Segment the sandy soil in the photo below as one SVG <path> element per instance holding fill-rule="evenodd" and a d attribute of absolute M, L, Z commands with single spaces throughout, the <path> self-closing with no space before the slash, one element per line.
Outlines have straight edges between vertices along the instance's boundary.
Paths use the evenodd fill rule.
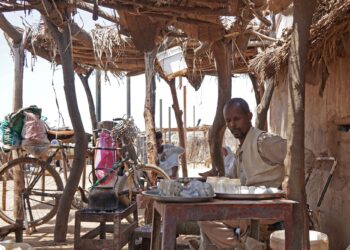
<path fill-rule="evenodd" d="M 55 217 L 47 223 L 36 228 L 36 231 L 31 234 L 27 234 L 24 230 L 23 241 L 29 244 L 36 249 L 70 249 L 74 249 L 74 234 L 75 214 L 76 210 L 72 209 L 69 216 L 67 238 L 66 242 L 62 243 L 57 243 L 53 242 L 54 236 Z M 209 169 L 201 164 L 191 164 L 188 168 L 189 177 L 195 177 L 199 176 L 198 173 L 203 172 Z M 196 238 L 196 236 L 179 236 L 178 239 L 178 244 L 177 249 L 190 249 L 187 242 L 191 239 Z M 84 223 L 82 227 L 82 234 L 96 227 L 98 225 L 95 223 Z M 10 233 L 4 240 L 14 241 L 14 233 Z M 143 223 L 143 211 L 139 210 L 139 223 Z M 6 225 L 6 223 L 0 220 L 0 226 Z M 128 249 L 126 245 L 123 249 Z M 181 168 L 179 172 L 181 176 Z"/>

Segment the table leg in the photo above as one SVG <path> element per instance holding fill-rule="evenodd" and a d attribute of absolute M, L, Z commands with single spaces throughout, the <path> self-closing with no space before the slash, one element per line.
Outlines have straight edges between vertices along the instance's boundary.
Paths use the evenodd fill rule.
<path fill-rule="evenodd" d="M 151 243 L 151 249 L 154 250 L 160 250 L 161 236 L 161 217 L 157 210 L 153 208 L 152 228 Z"/>
<path fill-rule="evenodd" d="M 293 205 L 291 205 L 290 209 L 287 210 L 289 211 L 285 211 L 284 219 L 285 235 L 285 250 L 291 250 L 292 248 L 292 243 L 294 239 L 293 230 L 293 220 L 292 209 Z"/>
<path fill-rule="evenodd" d="M 100 239 L 106 239 L 106 223 L 104 222 L 100 222 Z"/>
<path fill-rule="evenodd" d="M 260 224 L 259 220 L 253 219 L 251 219 L 251 237 L 259 241 L 260 239 Z"/>
<path fill-rule="evenodd" d="M 177 222 L 176 217 L 172 216 L 173 215 L 172 213 L 168 211 L 165 215 L 163 219 L 163 225 L 162 244 L 162 250 L 175 250 L 176 248 L 176 228 Z"/>
<path fill-rule="evenodd" d="M 75 213 L 75 222 L 74 239 L 74 249 L 77 250 L 79 249 L 80 245 L 80 241 L 81 241 L 80 237 L 81 223 L 81 216 L 79 211 Z"/>

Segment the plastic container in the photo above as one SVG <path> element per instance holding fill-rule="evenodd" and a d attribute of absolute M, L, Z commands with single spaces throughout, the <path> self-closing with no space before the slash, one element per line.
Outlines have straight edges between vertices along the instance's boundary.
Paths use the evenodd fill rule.
<path fill-rule="evenodd" d="M 5 242 L 0 242 L 0 250 L 33 250 L 34 248 L 30 245 L 26 243 L 21 243 Z"/>
<path fill-rule="evenodd" d="M 162 69 L 166 77 L 169 79 L 175 78 L 175 77 L 183 74 L 186 73 L 187 69 L 187 65 L 183 54 L 182 48 L 179 46 L 175 46 L 159 53 L 156 55 L 158 62 Z"/>
<path fill-rule="evenodd" d="M 329 245 L 328 236 L 325 234 L 321 232 L 310 230 L 309 232 L 310 246 L 310 250 L 327 250 L 329 249 Z M 283 230 L 277 230 L 279 231 L 274 231 L 270 236 L 270 249 L 273 250 L 284 250 L 285 248 L 285 231 Z"/>

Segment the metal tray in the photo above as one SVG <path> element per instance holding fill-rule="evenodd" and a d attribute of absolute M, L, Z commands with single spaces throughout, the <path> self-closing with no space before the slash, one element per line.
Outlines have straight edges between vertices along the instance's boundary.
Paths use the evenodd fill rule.
<path fill-rule="evenodd" d="M 252 194 L 247 194 L 229 193 L 214 193 L 216 194 L 216 198 L 221 199 L 238 199 L 253 200 L 270 199 L 274 199 L 281 198 L 285 196 L 285 193 L 282 191 L 274 193 Z"/>
<path fill-rule="evenodd" d="M 172 196 L 174 197 L 168 196 L 160 196 L 160 193 L 158 189 L 153 190 L 143 191 L 142 194 L 151 198 L 157 201 L 164 202 L 186 203 L 199 202 L 203 202 L 212 200 L 215 196 L 216 195 L 209 197 L 190 197 Z"/>

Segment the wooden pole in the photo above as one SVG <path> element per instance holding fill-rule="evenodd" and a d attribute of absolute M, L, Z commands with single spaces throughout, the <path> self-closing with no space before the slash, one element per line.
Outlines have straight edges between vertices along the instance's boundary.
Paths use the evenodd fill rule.
<path fill-rule="evenodd" d="M 73 200 L 75 191 L 77 190 L 82 173 L 85 166 L 86 154 L 88 143 L 80 113 L 76 96 L 74 71 L 71 34 L 71 30 L 68 22 L 63 22 L 64 24 L 59 29 L 48 19 L 44 18 L 46 24 L 58 48 L 58 50 L 62 63 L 62 68 L 64 84 L 64 90 L 69 114 L 73 127 L 75 135 L 75 145 L 74 152 L 79 152 L 78 154 L 74 154 L 73 164 L 70 173 L 68 181 L 60 200 L 56 220 L 54 235 L 55 242 L 62 242 L 66 241 L 66 237 L 68 226 L 68 221 L 70 206 Z"/>
<path fill-rule="evenodd" d="M 184 125 L 183 123 L 184 129 L 185 144 L 186 146 L 187 138 L 187 131 L 186 133 L 187 125 L 187 93 L 186 86 L 183 86 L 183 102 L 184 118 L 183 116 Z M 179 78 L 182 79 L 182 77 Z M 181 82 L 183 81 L 181 80 L 180 80 Z"/>
<path fill-rule="evenodd" d="M 183 177 L 188 177 L 187 168 L 186 151 L 186 147 L 184 127 L 182 119 L 182 112 L 180 109 L 175 86 L 175 80 L 170 80 L 172 81 L 168 81 L 170 88 L 173 101 L 173 107 L 175 115 L 177 125 L 178 129 L 179 141 L 180 146 L 184 148 L 186 152 L 181 155 L 181 162 Z"/>
<path fill-rule="evenodd" d="M 168 110 L 168 125 L 169 129 L 168 138 L 168 142 L 170 145 L 171 141 L 171 107 L 169 107 Z"/>
<path fill-rule="evenodd" d="M 144 53 L 145 57 L 145 69 L 146 87 L 146 91 L 144 111 L 145 125 L 147 145 L 147 155 L 148 163 L 152 164 L 156 164 L 157 155 L 156 144 L 155 130 L 154 111 L 155 96 L 154 75 L 154 63 L 156 52 L 155 48 L 153 51 Z"/>
<path fill-rule="evenodd" d="M 130 79 L 131 81 L 130 76 L 127 76 L 127 101 L 126 99 L 127 103 L 127 117 L 130 118 L 131 116 L 131 88 L 130 84 L 130 82 L 131 84 Z"/>
<path fill-rule="evenodd" d="M 195 130 L 196 126 L 196 122 L 195 109 L 195 105 L 193 105 L 193 140 L 195 140 L 196 136 L 196 128 Z M 194 161 L 194 169 L 196 166 L 196 161 Z"/>
<path fill-rule="evenodd" d="M 195 118 L 196 120 L 195 113 L 195 105 L 193 105 L 193 127 L 197 126 L 196 125 L 196 123 Z"/>
<path fill-rule="evenodd" d="M 156 53 L 156 49 L 151 50 L 153 51 L 148 52 L 144 52 L 145 64 L 146 91 L 145 99 L 144 112 L 145 126 L 145 130 L 147 146 L 147 162 L 150 164 L 156 164 L 157 158 L 156 138 L 155 133 L 155 124 L 154 115 L 155 109 L 154 111 L 155 105 L 155 91 L 154 64 Z M 146 206 L 145 213 L 145 223 L 149 224 L 152 220 L 153 207 L 153 203 L 149 200 Z"/>
<path fill-rule="evenodd" d="M 85 91 L 88 103 L 90 116 L 91 121 L 92 129 L 93 130 L 97 129 L 97 120 L 95 110 L 96 110 L 92 95 L 91 90 L 89 86 L 89 77 L 90 77 L 93 70 L 94 69 L 90 69 L 85 75 L 81 74 L 78 74 L 79 77 L 81 81 Z M 95 132 L 94 135 L 94 140 L 93 142 L 95 146 L 96 137 Z"/>
<path fill-rule="evenodd" d="M 274 87 L 274 81 L 273 79 L 269 79 L 268 81 L 267 79 L 267 86 L 266 90 L 263 95 L 260 103 L 258 104 L 256 113 L 257 115 L 257 117 L 255 123 L 255 127 L 259 128 L 259 129 L 267 131 L 267 114 L 270 104 L 273 95 Z"/>
<path fill-rule="evenodd" d="M 97 122 L 100 122 L 101 120 L 101 72 L 100 70 L 96 70 L 96 83 L 95 81 L 96 87 L 96 118 Z"/>
<path fill-rule="evenodd" d="M 26 41 L 27 37 L 27 32 L 22 33 L 22 39 L 18 41 L 13 41 L 11 49 L 13 53 L 14 59 L 14 77 L 13 100 L 13 107 L 12 111 L 15 112 L 22 108 L 23 108 L 23 83 L 24 61 L 24 45 Z M 22 223 L 23 219 L 24 219 L 23 202 L 21 195 L 23 189 L 25 185 L 24 180 L 24 175 L 21 169 L 21 165 L 17 165 L 15 169 L 13 174 L 14 182 L 14 194 L 9 194 L 14 196 L 14 215 L 17 222 Z M 18 156 L 13 149 L 13 157 L 18 159 Z"/>
<path fill-rule="evenodd" d="M 305 69 L 307 61 L 307 57 L 309 44 L 309 37 L 310 27 L 316 3 L 316 0 L 305 1 L 301 0 L 295 0 L 294 3 L 293 27 L 294 29 L 291 38 L 291 45 L 288 66 L 288 102 L 287 155 L 285 160 L 286 166 L 286 176 L 287 184 L 284 188 L 288 198 L 297 201 L 298 203 L 293 210 L 293 218 L 294 220 L 293 229 L 290 233 L 293 239 L 291 249 L 310 249 L 309 240 L 309 225 L 306 202 L 304 158 L 305 122 Z"/>
<path fill-rule="evenodd" d="M 185 152 L 182 156 L 182 167 L 183 177 L 187 177 L 188 176 L 187 165 L 186 155 L 187 139 L 187 91 L 186 86 L 183 86 L 183 99 L 184 117 L 184 136 L 183 134 L 184 139 L 184 143 L 183 147 L 185 148 Z M 180 77 L 181 84 L 182 86 L 182 77 Z"/>
<path fill-rule="evenodd" d="M 223 156 L 222 158 L 221 150 L 223 139 L 226 127 L 223 115 L 223 108 L 227 101 L 229 101 L 231 97 L 231 90 L 232 86 L 231 71 L 232 65 L 231 61 L 232 49 L 231 45 L 227 44 L 222 41 L 217 41 L 212 45 L 213 50 L 213 54 L 216 62 L 218 74 L 218 92 L 217 107 L 215 117 L 212 125 L 209 130 L 209 139 L 210 153 L 214 170 L 218 171 L 219 175 L 222 176 L 225 174 Z"/>
<path fill-rule="evenodd" d="M 162 130 L 162 118 L 163 120 L 162 115 L 162 99 L 160 99 L 159 102 L 159 110 L 160 114 L 159 119 L 159 125 L 161 132 Z"/>
<path fill-rule="evenodd" d="M 14 74 L 14 78 L 13 99 L 13 112 L 17 111 L 23 107 L 23 80 L 24 60 L 24 48 L 21 42 L 17 44 L 13 44 L 13 48 L 12 48 L 14 59 L 14 63 L 15 65 L 14 70 L 15 70 Z"/>

